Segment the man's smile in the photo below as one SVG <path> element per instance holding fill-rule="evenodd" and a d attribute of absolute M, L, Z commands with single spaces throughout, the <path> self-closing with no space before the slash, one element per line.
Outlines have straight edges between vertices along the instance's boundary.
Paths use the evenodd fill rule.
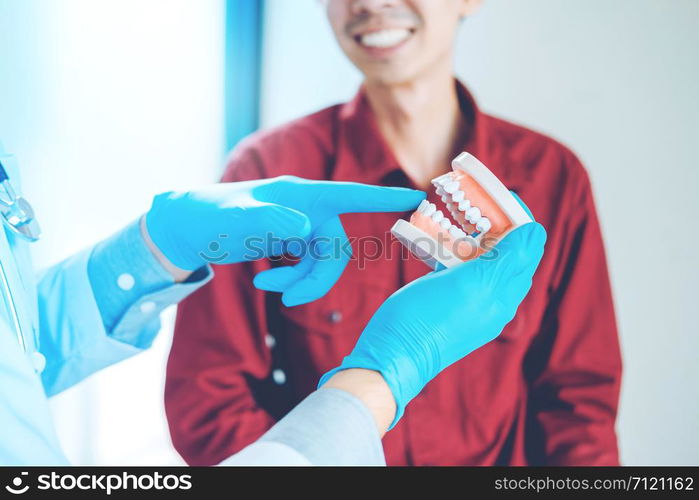
<path fill-rule="evenodd" d="M 365 47 L 372 48 L 377 48 L 384 49 L 396 47 L 404 42 L 414 34 L 415 30 L 408 28 L 385 28 L 371 31 L 361 34 L 357 34 L 354 38 L 357 43 Z"/>

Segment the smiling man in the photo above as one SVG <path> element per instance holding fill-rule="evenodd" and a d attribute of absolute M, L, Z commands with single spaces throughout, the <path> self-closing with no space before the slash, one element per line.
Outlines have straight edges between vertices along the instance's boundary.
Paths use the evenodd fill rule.
<path fill-rule="evenodd" d="M 236 181 L 290 174 L 311 178 L 427 188 L 431 179 L 450 170 L 450 160 L 463 150 L 474 154 L 525 201 L 549 234 L 546 251 L 530 293 L 500 337 L 449 368 L 408 405 L 404 418 L 384 442 L 388 464 L 520 465 L 524 464 L 601 465 L 618 463 L 615 423 L 621 372 L 619 346 L 602 241 L 588 177 L 577 158 L 564 146 L 542 135 L 483 113 L 463 85 L 453 77 L 454 38 L 463 19 L 477 12 L 479 0 L 329 0 L 323 3 L 340 47 L 364 75 L 364 83 L 353 101 L 326 109 L 276 129 L 252 135 L 233 152 L 223 180 Z M 181 305 L 167 371 L 166 407 L 174 445 L 190 464 L 214 464 L 258 438 L 295 404 L 315 389 L 320 376 L 347 355 L 372 314 L 393 291 L 429 271 L 421 261 L 400 253 L 400 246 L 385 236 L 396 219 L 396 214 L 354 214 L 341 217 L 349 237 L 375 236 L 385 243 L 378 259 L 375 248 L 355 243 L 354 256 L 337 285 L 321 299 L 311 303 L 269 292 L 284 288 L 272 275 L 252 281 L 257 273 L 280 265 L 264 261 L 217 268 L 215 278 Z"/>

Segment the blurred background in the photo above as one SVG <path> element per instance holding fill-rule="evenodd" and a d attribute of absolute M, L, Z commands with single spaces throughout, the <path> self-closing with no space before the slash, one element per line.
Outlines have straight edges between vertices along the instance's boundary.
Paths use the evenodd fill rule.
<path fill-rule="evenodd" d="M 361 78 L 337 48 L 318 0 L 0 0 L 0 141 L 19 158 L 25 194 L 36 207 L 45 235 L 34 247 L 37 269 L 52 264 L 127 224 L 147 210 L 154 193 L 216 181 L 222 170 L 226 152 L 242 137 L 260 127 L 269 127 L 352 97 Z M 623 464 L 631 465 L 699 464 L 699 362 L 699 329 L 693 316 L 699 297 L 699 236 L 692 232 L 699 209 L 699 170 L 695 150 L 699 111 L 699 2 L 695 0 L 529 0 L 486 0 L 481 13 L 463 23 L 455 67 L 485 111 L 542 131 L 573 148 L 591 174 L 606 243 L 620 329 L 625 369 L 618 426 Z M 182 464 L 170 442 L 163 407 L 164 369 L 175 311 L 169 309 L 163 319 L 163 330 L 152 350 L 110 368 L 53 399 L 52 407 L 68 457 L 81 464 Z"/>

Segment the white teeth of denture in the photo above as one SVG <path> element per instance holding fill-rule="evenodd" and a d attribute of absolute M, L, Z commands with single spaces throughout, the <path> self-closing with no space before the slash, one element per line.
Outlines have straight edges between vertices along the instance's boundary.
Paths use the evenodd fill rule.
<path fill-rule="evenodd" d="M 440 211 L 436 211 L 431 217 L 432 221 L 439 223 L 444 217 L 443 213 Z"/>
<path fill-rule="evenodd" d="M 444 186 L 444 189 L 447 193 L 452 194 L 458 190 L 460 186 L 458 182 L 454 181 L 452 181 Z"/>
<path fill-rule="evenodd" d="M 492 223 L 490 221 L 487 217 L 481 217 L 476 223 L 476 230 L 480 233 L 484 233 L 488 232 L 491 228 L 492 227 Z"/>
<path fill-rule="evenodd" d="M 449 233 L 453 238 L 457 239 L 461 239 L 466 237 L 467 235 L 463 230 L 454 225 L 449 229 Z"/>
<path fill-rule="evenodd" d="M 465 212 L 471 208 L 471 205 L 470 200 L 469 200 L 466 199 L 459 202 L 458 207 L 459 210 Z"/>
<path fill-rule="evenodd" d="M 465 213 L 466 218 L 470 221 L 469 222 L 473 224 L 477 222 L 481 217 L 481 211 L 477 207 L 473 207 L 468 210 Z"/>
<path fill-rule="evenodd" d="M 437 178 L 432 180 L 432 182 L 435 186 L 440 187 L 450 182 L 451 182 L 451 175 L 449 174 L 445 174 Z"/>
<path fill-rule="evenodd" d="M 492 227 L 492 223 L 487 217 L 483 217 L 479 208 L 472 206 L 471 201 L 466 199 L 464 191 L 460 189 L 460 183 L 454 179 L 451 174 L 445 174 L 432 180 L 437 194 L 445 205 L 448 212 L 455 218 L 458 214 L 457 210 L 462 212 L 470 224 L 474 224 L 476 232 L 482 235 L 488 232 Z M 437 210 L 437 206 L 424 199 L 417 208 L 418 212 L 429 218 L 443 230 L 447 231 L 454 240 L 464 239 L 470 236 L 458 225 L 452 223 L 441 210 Z"/>

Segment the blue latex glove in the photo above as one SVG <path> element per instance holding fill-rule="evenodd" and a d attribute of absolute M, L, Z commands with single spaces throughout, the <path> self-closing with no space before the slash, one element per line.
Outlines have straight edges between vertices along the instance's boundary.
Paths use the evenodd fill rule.
<path fill-rule="evenodd" d="M 146 226 L 151 239 L 161 252 L 177 267 L 191 272 L 207 263 L 226 264 L 280 255 L 286 250 L 286 243 L 293 239 L 302 258 L 296 266 L 278 268 L 261 273 L 254 280 L 259 289 L 283 293 L 283 303 L 288 306 L 310 302 L 325 295 L 341 275 L 352 253 L 338 215 L 343 213 L 366 212 L 401 212 L 413 209 L 426 197 L 425 193 L 409 189 L 374 186 L 343 182 L 312 181 L 289 176 L 265 180 L 217 184 L 198 190 L 182 193 L 169 192 L 156 196 L 151 209 L 146 215 Z"/>
<path fill-rule="evenodd" d="M 350 355 L 344 358 L 342 365 L 322 376 L 319 387 L 338 371 L 351 368 L 363 368 L 380 372 L 391 389 L 397 405 L 396 416 L 390 428 L 398 422 L 410 400 L 416 396 L 427 383 L 447 367 L 498 336 L 508 322 L 512 320 L 519 305 L 530 289 L 532 277 L 543 254 L 546 235 L 544 228 L 539 223 L 529 223 L 513 231 L 490 252 L 474 260 L 452 268 L 431 273 L 405 286 L 388 298 L 371 319 Z"/>

